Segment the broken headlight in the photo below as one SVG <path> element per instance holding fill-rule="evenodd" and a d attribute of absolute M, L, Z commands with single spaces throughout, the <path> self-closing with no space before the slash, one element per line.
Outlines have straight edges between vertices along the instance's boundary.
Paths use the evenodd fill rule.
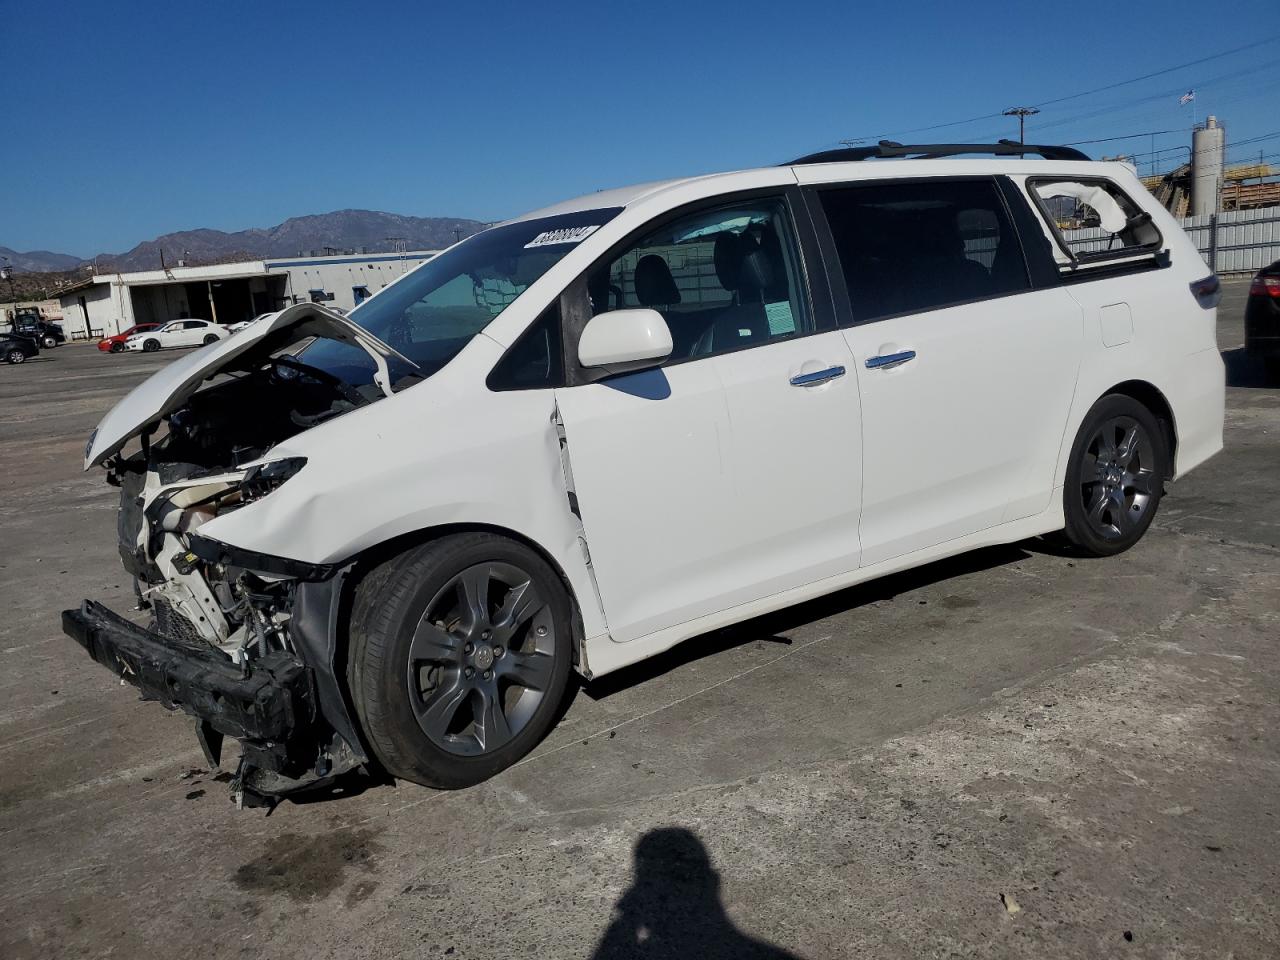
<path fill-rule="evenodd" d="M 294 457 L 269 462 L 257 465 L 249 469 L 240 485 L 241 496 L 246 502 L 258 499 L 275 490 L 299 472 L 307 462 L 306 458 Z"/>

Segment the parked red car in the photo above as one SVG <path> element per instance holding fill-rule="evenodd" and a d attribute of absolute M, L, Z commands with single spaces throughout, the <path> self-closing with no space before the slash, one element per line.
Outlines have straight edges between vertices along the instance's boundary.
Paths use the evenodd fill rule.
<path fill-rule="evenodd" d="M 125 350 L 125 342 L 130 336 L 142 333 L 158 328 L 162 324 L 152 323 L 136 325 L 118 334 L 99 341 L 97 346 L 100 351 L 116 353 Z"/>

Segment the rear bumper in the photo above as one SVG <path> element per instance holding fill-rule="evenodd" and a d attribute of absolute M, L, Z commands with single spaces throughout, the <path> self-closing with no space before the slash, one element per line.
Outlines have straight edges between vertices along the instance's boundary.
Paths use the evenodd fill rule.
<path fill-rule="evenodd" d="M 1168 398 L 1172 406 L 1177 434 L 1177 445 L 1174 477 L 1180 477 L 1223 449 L 1223 431 L 1225 415 L 1225 366 L 1218 348 L 1211 348 L 1186 357 L 1169 383 Z"/>
<path fill-rule="evenodd" d="M 1246 307 L 1245 318 L 1245 339 L 1246 351 L 1251 355 L 1272 357 L 1280 355 L 1280 300 L 1269 297 L 1259 297 L 1251 294 Z"/>
<path fill-rule="evenodd" d="M 1251 337 L 1246 340 L 1246 353 L 1252 356 L 1263 357 L 1275 357 L 1280 356 L 1280 337 Z"/>

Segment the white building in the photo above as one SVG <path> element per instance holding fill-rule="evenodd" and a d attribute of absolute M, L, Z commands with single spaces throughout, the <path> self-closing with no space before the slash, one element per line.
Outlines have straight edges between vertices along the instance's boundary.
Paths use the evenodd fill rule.
<path fill-rule="evenodd" d="M 141 323 L 165 322 L 187 316 L 222 323 L 235 323 L 303 301 L 324 302 L 348 311 L 439 251 L 416 251 L 390 254 L 353 254 L 321 257 L 269 259 L 235 263 L 93 276 L 59 293 L 64 331 L 70 339 L 108 337 Z"/>

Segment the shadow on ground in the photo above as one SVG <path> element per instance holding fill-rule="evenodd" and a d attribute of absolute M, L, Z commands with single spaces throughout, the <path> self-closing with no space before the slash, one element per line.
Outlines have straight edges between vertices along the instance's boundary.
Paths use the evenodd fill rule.
<path fill-rule="evenodd" d="M 699 958 L 703 960 L 798 960 L 795 954 L 744 934 L 730 920 L 720 899 L 720 878 L 703 843 L 690 831 L 682 828 L 663 828 L 646 832 L 635 845 L 632 884 L 615 905 L 615 916 L 592 955 L 592 960 L 625 960 L 645 958 Z"/>
<path fill-rule="evenodd" d="M 1222 356 L 1226 369 L 1226 382 L 1228 387 L 1253 388 L 1262 388 L 1273 387 L 1277 385 L 1269 374 L 1265 362 L 1260 358 L 1249 355 L 1243 346 L 1222 351 Z"/>

